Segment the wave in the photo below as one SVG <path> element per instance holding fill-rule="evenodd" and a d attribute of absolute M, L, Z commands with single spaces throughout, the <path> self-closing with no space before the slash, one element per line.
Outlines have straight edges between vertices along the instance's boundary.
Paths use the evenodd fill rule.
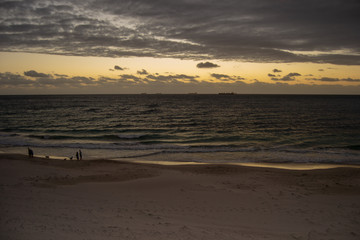
<path fill-rule="evenodd" d="M 289 149 L 287 151 L 283 151 L 270 149 L 263 150 L 249 148 L 245 149 L 231 149 L 217 148 L 213 149 L 209 148 L 197 149 L 188 148 L 186 149 L 172 149 L 164 150 L 148 153 L 143 153 L 121 156 L 117 157 L 117 159 L 134 159 L 135 161 L 139 159 L 144 160 L 157 161 L 161 162 L 162 161 L 181 162 L 185 161 L 211 163 L 291 163 L 320 163 L 327 164 L 325 163 L 338 164 L 360 164 L 360 153 L 342 153 L 342 154 L 331 151 L 325 151 L 305 150 L 301 151 L 294 149 L 293 151 Z"/>
<path fill-rule="evenodd" d="M 0 137 L 13 137 L 20 136 L 18 134 L 14 133 L 0 133 Z"/>
<path fill-rule="evenodd" d="M 346 148 L 353 150 L 359 150 L 360 152 L 360 145 L 348 145 L 350 146 L 346 146 Z"/>
<path fill-rule="evenodd" d="M 164 136 L 156 134 L 142 134 L 138 133 L 140 134 L 117 134 L 95 135 L 50 135 L 36 134 L 32 134 L 28 135 L 29 138 L 33 138 L 47 140 L 89 140 L 108 141 L 130 140 L 132 139 L 145 140 L 150 139 L 157 139 L 166 138 L 166 136 Z"/>
<path fill-rule="evenodd" d="M 86 152 L 94 151 L 103 153 L 100 156 L 119 156 L 116 158 L 137 159 L 151 159 L 169 161 L 182 161 L 187 160 L 203 162 L 248 162 L 293 163 L 349 163 L 360 164 L 360 151 L 347 148 L 315 148 L 277 147 L 270 147 L 251 145 L 252 146 L 240 145 L 228 145 L 224 144 L 212 145 L 203 144 L 194 146 L 171 144 L 143 144 L 139 142 L 130 141 L 110 142 L 100 142 L 90 141 L 86 142 L 60 141 L 42 141 L 42 139 L 35 139 L 25 138 L 18 135 L 14 136 L 1 137 L 0 144 L 0 148 L 15 147 L 22 148 L 27 147 L 40 148 L 63 149 L 62 151 L 72 152 L 76 149 L 82 149 Z"/>
<path fill-rule="evenodd" d="M 173 147 L 177 149 L 179 146 L 195 150 L 204 149 L 208 150 L 211 149 L 226 149 L 230 151 L 234 151 L 246 149 L 248 151 L 258 151 L 267 150 L 287 152 L 318 151 L 327 151 L 340 152 L 344 151 L 355 152 L 360 152 L 360 145 L 356 144 L 345 145 L 333 143 L 326 145 L 320 145 L 304 144 L 304 141 L 295 142 L 290 140 L 278 141 L 272 141 L 267 139 L 255 140 L 248 139 L 240 136 L 204 136 L 199 134 L 195 135 L 187 134 L 174 134 L 170 132 L 163 132 L 163 128 L 152 132 L 135 131 L 133 132 L 109 133 L 96 130 L 96 131 L 87 130 L 83 132 L 79 131 L 75 133 L 70 131 L 63 134 L 56 134 L 57 132 L 51 132 L 32 134 L 16 132 L 0 132 L 0 145 L 29 145 L 34 144 L 48 146 L 46 145 L 59 146 L 65 143 L 67 147 L 73 144 L 89 144 L 97 145 L 101 148 L 106 148 L 115 146 L 133 146 L 137 145 L 149 149 L 153 148 L 160 149 L 165 145 L 167 149 Z"/>

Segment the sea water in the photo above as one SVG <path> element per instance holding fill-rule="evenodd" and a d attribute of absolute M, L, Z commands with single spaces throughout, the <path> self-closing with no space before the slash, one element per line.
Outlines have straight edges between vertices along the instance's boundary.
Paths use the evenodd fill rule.
<path fill-rule="evenodd" d="M 143 160 L 155 161 L 230 163 L 258 162 L 283 163 L 327 163 L 360 164 L 360 96 L 302 95 L 209 95 L 191 94 L 185 95 L 143 94 L 141 95 L 62 95 L 40 96 L 0 96 L 0 151 L 26 154 L 28 146 L 39 156 L 57 156 L 61 158 L 70 158 L 81 148 L 84 159 L 106 158 L 132 161 Z"/>

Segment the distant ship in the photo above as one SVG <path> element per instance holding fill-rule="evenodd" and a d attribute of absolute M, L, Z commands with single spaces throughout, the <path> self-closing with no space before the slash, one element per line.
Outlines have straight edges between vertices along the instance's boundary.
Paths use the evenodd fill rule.
<path fill-rule="evenodd" d="M 235 95 L 235 93 L 233 92 L 224 92 L 222 93 L 218 93 L 218 95 Z"/>

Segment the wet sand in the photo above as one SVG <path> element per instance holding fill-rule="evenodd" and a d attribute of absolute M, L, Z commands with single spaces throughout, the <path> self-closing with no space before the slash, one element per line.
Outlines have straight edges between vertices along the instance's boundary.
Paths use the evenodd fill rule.
<path fill-rule="evenodd" d="M 31 158 L 21 155 L 0 154 L 0 239 L 158 239 L 204 239 L 208 240 L 243 239 L 337 239 L 360 239 L 360 168 L 340 168 L 309 170 L 295 170 L 226 165 L 191 165 L 171 166 L 110 161 L 106 160 L 82 161 L 66 161 L 53 159 Z"/>

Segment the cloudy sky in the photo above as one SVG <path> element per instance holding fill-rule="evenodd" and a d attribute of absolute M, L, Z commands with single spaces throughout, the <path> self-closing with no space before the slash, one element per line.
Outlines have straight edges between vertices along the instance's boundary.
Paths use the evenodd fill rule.
<path fill-rule="evenodd" d="M 230 91 L 241 93 L 283 93 L 360 94 L 360 0 L 225 0 L 221 1 L 203 0 L 86 0 L 79 1 L 61 0 L 26 0 L 12 1 L 0 0 L 0 94 L 95 93 L 186 93 L 190 92 L 211 93 Z"/>

